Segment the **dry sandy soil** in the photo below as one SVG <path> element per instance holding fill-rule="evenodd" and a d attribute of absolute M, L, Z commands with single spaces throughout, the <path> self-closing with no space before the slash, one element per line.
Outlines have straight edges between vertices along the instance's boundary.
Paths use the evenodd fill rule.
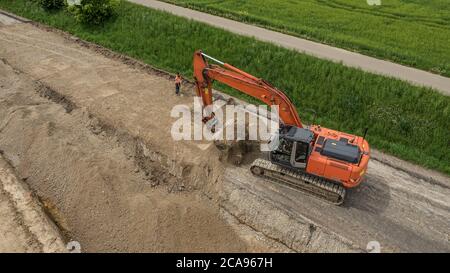
<path fill-rule="evenodd" d="M 36 197 L 32 193 L 25 183 L 19 179 L 7 161 L 6 162 L 0 154 L 0 253 L 5 252 L 65 252 L 66 248 L 61 235 L 58 229 L 46 214 Z"/>
<path fill-rule="evenodd" d="M 366 183 L 350 193 L 344 206 L 336 207 L 301 194 L 253 177 L 248 170 L 248 160 L 239 168 L 221 161 L 223 156 L 213 145 L 201 146 L 193 142 L 171 140 L 170 129 L 175 119 L 170 117 L 170 110 L 177 104 L 193 105 L 193 90 L 186 84 L 183 97 L 173 96 L 173 82 L 169 75 L 66 34 L 26 23 L 0 26 L 0 149 L 18 174 L 39 198 L 66 239 L 79 241 L 83 251 L 125 251 L 133 252 L 158 251 L 253 251 L 364 252 L 369 241 L 379 241 L 383 251 L 449 252 L 450 182 L 448 177 L 375 152 Z"/>
<path fill-rule="evenodd" d="M 4 63 L 0 63 L 0 80 L 2 88 L 0 117 L 2 117 L 1 142 L 5 155 L 21 176 L 35 191 L 48 211 L 53 217 L 67 239 L 79 241 L 84 251 L 249 251 L 247 245 L 219 215 L 218 207 L 211 206 L 198 196 L 178 191 L 176 178 L 157 166 L 141 169 L 133 158 L 116 137 L 107 135 L 97 124 L 96 120 L 83 109 L 74 109 L 67 113 L 67 109 L 38 95 L 47 90 L 23 74 L 14 70 Z M 157 187 L 159 183 L 165 184 L 161 187 Z"/>
<path fill-rule="evenodd" d="M 128 84 L 138 83 L 133 78 L 138 71 L 123 65 L 113 72 L 115 64 L 103 58 L 107 62 L 99 63 L 94 51 L 83 57 L 95 61 L 85 66 L 77 57 L 67 58 L 89 70 L 80 71 L 84 76 L 71 72 L 66 76 L 74 76 L 80 84 L 91 82 L 94 92 L 105 108 L 124 106 L 119 110 L 127 112 L 131 109 L 141 109 L 144 119 L 152 120 L 152 124 L 139 124 L 142 118 L 132 113 L 128 117 L 119 113 L 111 119 L 112 125 L 104 124 L 85 108 L 77 106 L 34 79 L 10 65 L 5 57 L 0 63 L 0 146 L 5 156 L 21 177 L 35 192 L 68 241 L 75 240 L 81 243 L 82 251 L 142 251 L 146 252 L 191 251 L 273 251 L 286 249 L 246 227 L 240 227 L 239 223 L 202 194 L 193 190 L 193 186 L 183 178 L 183 164 L 176 164 L 158 152 L 146 150 L 153 145 L 166 149 L 173 146 L 166 131 L 159 133 L 157 116 L 161 116 L 160 121 L 169 126 L 164 94 L 142 94 L 128 105 L 123 104 L 124 96 L 118 96 L 111 105 L 107 101 L 116 91 L 107 87 L 97 88 L 105 82 L 98 80 L 91 69 L 97 67 L 99 73 L 115 77 L 114 74 L 130 77 L 129 82 L 122 82 L 124 90 Z M 210 159 L 199 153 L 187 152 L 184 156 L 191 157 L 192 167 L 188 170 L 192 179 L 199 183 L 216 180 L 219 174 L 206 164 Z M 168 83 L 165 79 L 158 83 L 159 77 L 141 73 L 141 88 L 135 86 L 129 89 L 142 91 L 144 86 L 150 86 L 161 92 L 168 90 Z M 127 121 L 120 119 L 135 118 L 131 124 L 138 134 L 141 129 L 156 143 L 144 144 L 139 135 L 132 136 L 123 128 L 115 126 Z M 159 101 L 160 107 L 139 106 L 139 101 Z M 42 72 L 49 73 L 52 67 L 45 63 Z M 25 32 L 14 30 L 22 38 L 30 35 Z M 15 50 L 12 46 L 2 46 L 2 50 Z M 73 91 L 81 90 L 75 83 Z M 14 52 L 8 56 L 19 56 Z M 47 43 L 53 49 L 55 44 Z M 95 77 L 89 79 L 88 73 Z"/>
<path fill-rule="evenodd" d="M 39 201 L 24 181 L 18 178 L 14 170 L 3 157 L 0 149 L 0 247 L 0 253 L 5 252 L 66 252 L 66 246 L 58 229 L 45 212 Z M 0 15 L 0 25 L 10 25 L 18 22 L 12 18 Z"/>

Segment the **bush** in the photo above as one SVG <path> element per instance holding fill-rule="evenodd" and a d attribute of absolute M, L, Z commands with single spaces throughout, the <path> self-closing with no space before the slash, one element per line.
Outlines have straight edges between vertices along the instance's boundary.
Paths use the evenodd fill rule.
<path fill-rule="evenodd" d="M 45 9 L 46 10 L 57 10 L 62 8 L 65 4 L 64 0 L 38 0 L 39 5 Z"/>
<path fill-rule="evenodd" d="M 80 4 L 78 5 L 69 6 L 69 11 L 73 12 L 77 20 L 82 23 L 90 25 L 100 25 L 115 15 L 119 1 L 117 0 L 81 0 Z"/>

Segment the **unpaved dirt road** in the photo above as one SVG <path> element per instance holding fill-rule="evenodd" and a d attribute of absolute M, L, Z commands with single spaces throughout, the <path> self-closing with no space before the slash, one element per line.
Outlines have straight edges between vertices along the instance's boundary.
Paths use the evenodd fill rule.
<path fill-rule="evenodd" d="M 370 241 L 379 241 L 383 251 L 390 252 L 446 252 L 450 251 L 449 222 L 449 189 L 415 178 L 408 174 L 385 165 L 376 161 L 371 161 L 370 170 L 366 183 L 359 188 L 348 192 L 346 201 L 342 207 L 332 206 L 308 196 L 303 196 L 286 188 L 264 183 L 253 176 L 247 171 L 248 166 L 244 166 L 241 170 L 228 168 L 224 181 L 225 187 L 229 189 L 223 192 L 234 194 L 239 191 L 261 197 L 261 202 L 271 204 L 292 217 L 297 218 L 307 218 L 312 224 L 313 229 L 320 227 L 326 227 L 328 231 L 342 236 L 361 248 L 365 247 Z M 266 217 L 270 219 L 271 215 L 255 215 L 257 225 L 256 229 L 269 228 L 271 221 L 261 221 Z M 245 207 L 243 202 L 243 206 L 234 208 L 243 213 L 258 209 Z M 319 250 L 326 247 L 321 244 L 314 249 Z M 315 236 L 315 229 L 310 236 Z M 288 229 L 290 224 L 282 227 Z M 272 234 L 282 234 L 277 231 Z M 267 226 L 260 225 L 267 222 Z M 230 194 L 225 198 L 231 198 Z"/>
<path fill-rule="evenodd" d="M 0 149 L 0 249 L 0 253 L 25 252 L 66 252 L 66 247 L 59 231 L 52 221 L 48 218 L 39 201 L 33 193 L 22 180 L 18 178 L 10 164 L 4 159 Z M 17 24 L 19 21 L 9 17 L 0 14 L 0 26 Z M 0 79 L 4 77 L 1 74 Z"/>
<path fill-rule="evenodd" d="M 127 0 L 129 1 L 152 8 L 169 12 L 173 14 L 195 20 L 239 34 L 254 37 L 259 40 L 273 43 L 287 48 L 296 50 L 317 57 L 343 63 L 347 66 L 359 68 L 365 71 L 388 76 L 404 80 L 416 84 L 434 88 L 446 95 L 450 95 L 450 78 L 387 61 L 374 58 L 357 53 L 296 37 L 288 35 L 278 32 L 228 19 L 166 3 L 155 0 Z"/>
<path fill-rule="evenodd" d="M 191 186 L 177 175 L 177 166 L 171 165 L 169 170 L 157 162 L 162 155 L 142 149 L 141 142 L 137 142 L 118 125 L 123 122 L 133 126 L 161 144 L 166 144 L 167 134 L 158 132 L 156 116 L 161 115 L 162 122 L 166 113 L 163 94 L 154 94 L 161 104 L 153 109 L 150 105 L 141 105 L 135 100 L 128 105 L 124 104 L 127 96 L 143 101 L 152 96 L 151 91 L 165 92 L 168 83 L 164 80 L 158 83 L 159 77 L 141 73 L 143 82 L 135 82 L 134 74 L 139 72 L 124 65 L 118 67 L 110 60 L 100 57 L 94 52 L 64 43 L 57 45 L 64 39 L 27 25 L 10 28 L 0 28 L 1 41 L 12 39 L 25 47 L 20 49 L 10 44 L 1 44 L 2 58 L 0 65 L 0 147 L 17 172 L 35 192 L 68 241 L 73 240 L 80 242 L 82 251 L 93 252 L 123 251 L 128 252 L 167 252 L 204 251 L 208 252 L 285 251 L 284 246 L 277 247 L 264 238 L 233 220 L 228 221 L 226 213 L 200 194 L 180 191 Z M 112 118 L 110 127 L 96 118 L 88 108 L 76 106 L 42 85 L 28 74 L 29 69 L 42 73 L 43 78 L 52 78 L 59 68 L 67 71 L 62 73 L 78 83 L 59 83 L 82 95 L 84 91 L 98 96 L 96 102 L 104 104 L 104 110 L 124 106 Z M 9 64 L 10 57 L 36 50 L 49 55 L 33 56 L 34 61 L 43 61 L 42 66 L 29 63 L 17 66 Z M 143 116 L 153 121 L 153 125 L 139 123 Z M 140 118 L 132 109 L 143 111 Z M 129 94 L 119 95 L 117 87 Z M 142 86 L 128 89 L 134 82 Z M 93 98 L 86 96 L 86 107 Z M 140 157 L 153 157 L 147 162 Z M 129 77 L 129 83 L 123 80 L 122 76 Z M 110 80 L 102 80 L 100 75 L 106 76 Z M 18 71 L 26 66 L 26 73 Z M 143 92 L 140 96 L 132 91 Z M 50 36 L 57 40 L 47 40 Z M 134 122 L 126 121 L 133 117 Z"/>
<path fill-rule="evenodd" d="M 27 24 L 16 24 L 0 28 L 0 147 L 17 172 L 38 195 L 67 239 L 80 241 L 84 251 L 319 251 L 356 252 L 365 251 L 368 241 L 379 241 L 383 251 L 418 251 L 449 252 L 450 186 L 449 178 L 380 154 L 370 163 L 368 182 L 348 194 L 348 199 L 343 207 L 335 207 L 309 197 L 254 178 L 246 166 L 236 167 L 220 162 L 221 153 L 212 145 L 202 150 L 197 143 L 171 140 L 170 129 L 175 119 L 170 117 L 170 111 L 177 103 L 192 106 L 193 90 L 186 84 L 182 98 L 173 95 L 173 81 L 167 74 L 156 71 L 139 63 L 63 34 Z"/>

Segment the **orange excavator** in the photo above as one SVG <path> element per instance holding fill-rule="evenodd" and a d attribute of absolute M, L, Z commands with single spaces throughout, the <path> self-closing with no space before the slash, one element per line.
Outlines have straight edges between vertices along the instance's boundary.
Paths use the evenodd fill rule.
<path fill-rule="evenodd" d="M 270 152 L 269 160 L 258 158 L 252 164 L 250 169 L 253 174 L 300 191 L 313 195 L 337 205 L 343 204 L 346 189 L 358 186 L 366 173 L 370 156 L 370 150 L 368 142 L 363 137 L 341 132 L 316 125 L 304 126 L 301 121 L 294 105 L 287 95 L 270 84 L 231 65 L 210 57 L 199 50 L 194 53 L 193 66 L 197 95 L 202 98 L 203 108 L 213 104 L 212 85 L 213 81 L 218 81 L 255 98 L 270 106 L 278 105 L 280 125 L 277 148 Z M 202 121 L 206 122 L 214 117 L 214 113 L 205 113 Z M 215 62 L 217 64 L 209 64 L 208 60 Z"/>

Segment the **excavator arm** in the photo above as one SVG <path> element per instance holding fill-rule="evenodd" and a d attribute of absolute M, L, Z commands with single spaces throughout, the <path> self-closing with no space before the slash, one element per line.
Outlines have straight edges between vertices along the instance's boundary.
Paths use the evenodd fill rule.
<path fill-rule="evenodd" d="M 295 107 L 288 97 L 284 93 L 263 80 L 255 77 L 231 65 L 215 59 L 205 54 L 200 50 L 195 52 L 193 61 L 194 67 L 194 75 L 197 91 L 197 95 L 201 97 L 203 102 L 204 107 L 212 104 L 212 82 L 216 80 L 250 96 L 270 106 L 279 105 L 279 118 L 284 125 L 296 126 L 302 128 L 302 124 Z M 207 59 L 212 60 L 220 65 L 208 64 Z M 213 116 L 206 116 L 204 120 L 209 120 Z"/>

